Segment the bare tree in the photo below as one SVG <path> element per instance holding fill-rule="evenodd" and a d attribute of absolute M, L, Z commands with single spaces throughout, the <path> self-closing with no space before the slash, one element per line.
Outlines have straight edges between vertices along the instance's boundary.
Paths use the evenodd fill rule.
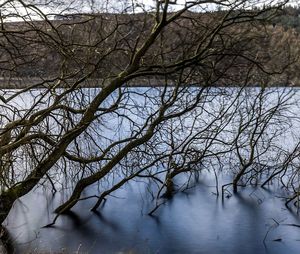
<path fill-rule="evenodd" d="M 12 0 L 1 3 L 0 55 L 2 79 L 0 122 L 1 122 L 0 143 L 1 170 L 0 221 L 4 221 L 16 200 L 44 183 L 57 192 L 65 182 L 74 183 L 72 195 L 54 211 L 59 214 L 69 211 L 80 200 L 90 198 L 81 195 L 88 186 L 107 181 L 92 198 L 97 198 L 94 211 L 107 196 L 128 182 L 141 177 L 157 185 L 153 213 L 163 198 L 171 195 L 177 190 L 188 188 L 202 170 L 211 170 L 213 165 L 225 163 L 224 158 L 236 161 L 238 165 L 232 183 L 235 192 L 243 177 L 246 182 L 258 177 L 262 172 L 252 165 L 263 166 L 267 161 L 266 152 L 276 147 L 274 141 L 282 132 L 288 122 L 282 112 L 290 102 L 290 92 L 278 92 L 275 103 L 268 107 L 268 95 L 276 93 L 275 89 L 265 88 L 277 80 L 288 83 L 287 76 L 280 76 L 297 59 L 290 52 L 291 45 L 287 45 L 284 53 L 264 50 L 273 42 L 270 21 L 287 2 L 259 1 L 187 1 L 182 5 L 176 5 L 171 1 L 155 1 L 153 6 L 144 6 L 137 2 L 123 1 L 123 5 L 114 2 L 102 4 L 92 0 L 93 12 L 75 11 L 76 1 L 68 6 L 60 5 L 59 1 L 31 2 Z M 246 87 L 258 85 L 263 87 L 248 98 Z M 183 175 L 187 177 L 184 186 L 177 189 L 176 178 Z M 279 161 L 281 148 L 271 155 Z M 270 129 L 275 132 L 271 138 L 267 133 Z M 58 13 L 54 13 L 51 6 L 58 7 Z M 281 59 L 273 64 L 276 57 Z M 264 6 L 256 9 L 258 4 Z"/>

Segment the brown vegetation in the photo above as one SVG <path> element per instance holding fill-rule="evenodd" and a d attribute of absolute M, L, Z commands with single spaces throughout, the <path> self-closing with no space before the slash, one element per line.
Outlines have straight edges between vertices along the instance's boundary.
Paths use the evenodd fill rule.
<path fill-rule="evenodd" d="M 132 56 L 135 50 L 141 46 L 147 36 L 151 33 L 153 13 L 125 14 L 107 14 L 77 14 L 74 18 L 71 14 L 67 19 L 24 22 L 11 22 L 2 24 L 2 34 L 0 46 L 1 75 L 4 80 L 11 78 L 37 78 L 49 80 L 54 80 L 60 77 L 72 79 L 79 78 L 83 75 L 89 75 L 89 78 L 104 80 L 115 76 L 133 61 Z M 223 76 L 217 85 L 240 85 L 241 79 L 246 74 L 242 71 L 247 70 L 245 65 L 249 65 L 249 59 L 254 59 L 261 64 L 261 71 L 281 74 L 272 77 L 272 83 L 276 85 L 298 85 L 299 63 L 299 34 L 292 28 L 287 29 L 281 26 L 266 25 L 258 22 L 255 17 L 260 15 L 260 9 L 246 14 L 247 22 L 235 18 L 240 16 L 239 11 L 235 11 L 225 18 L 224 12 L 201 13 L 185 12 L 168 25 L 141 59 L 140 74 L 135 76 L 146 77 L 142 74 L 154 76 L 159 79 L 160 74 L 159 70 L 163 65 L 171 74 L 176 71 L 176 66 L 171 66 L 175 62 L 184 61 L 188 64 L 199 44 L 193 43 L 199 38 L 205 38 L 200 47 L 209 47 L 209 51 L 204 52 L 198 56 L 201 63 L 198 67 L 201 74 L 193 80 L 189 80 L 191 84 L 198 82 L 205 72 L 210 75 L 213 68 L 217 77 L 221 73 L 227 73 L 227 63 L 236 54 L 236 69 L 231 65 L 231 72 Z M 214 20 L 221 20 L 226 18 L 226 25 L 222 26 L 222 32 L 218 32 L 213 41 L 207 40 L 206 34 L 216 28 Z M 262 74 L 258 72 L 253 77 L 253 85 L 257 85 Z M 175 13 L 168 13 L 169 17 Z M 211 66 L 212 60 L 216 64 Z M 243 33 L 243 38 L 239 37 Z M 6 86 L 8 82 L 2 85 Z"/>
<path fill-rule="evenodd" d="M 270 26 L 270 20 L 279 14 L 285 1 L 276 5 L 266 5 L 260 9 L 241 8 L 249 5 L 253 1 L 217 1 L 221 7 L 226 6 L 226 10 L 217 12 L 197 13 L 191 11 L 193 7 L 202 7 L 202 1 L 189 1 L 177 11 L 170 10 L 170 1 L 156 1 L 155 10 L 139 14 L 113 14 L 83 15 L 70 20 L 50 20 L 38 10 L 44 21 L 2 22 L 0 33 L 0 65 L 2 76 L 6 79 L 35 77 L 38 81 L 21 90 L 1 90 L 0 133 L 0 156 L 1 160 L 0 177 L 1 188 L 0 199 L 0 223 L 5 220 L 15 201 L 41 185 L 56 191 L 64 188 L 65 181 L 73 184 L 72 194 L 54 211 L 59 215 L 67 212 L 79 202 L 87 198 L 97 198 L 93 210 L 98 209 L 100 204 L 109 195 L 134 179 L 145 179 L 155 186 L 151 194 L 154 200 L 154 207 L 150 214 L 156 211 L 164 198 L 172 196 L 177 189 L 176 179 L 181 176 L 188 176 L 181 189 L 187 189 L 202 170 L 210 170 L 216 166 L 220 172 L 225 163 L 231 166 L 233 191 L 237 191 L 239 186 L 261 181 L 270 172 L 269 179 L 282 179 L 281 164 L 290 166 L 299 150 L 297 144 L 292 153 L 278 145 L 274 140 L 283 134 L 290 125 L 290 119 L 284 114 L 292 96 L 292 91 L 266 89 L 269 85 L 297 85 L 299 45 L 297 31 Z M 158 81 L 162 83 L 161 87 L 142 91 L 127 88 L 126 84 L 137 80 Z M 299 196 L 297 190 L 299 182 L 292 180 L 281 185 L 289 191 L 293 200 Z M 99 79 L 99 89 L 83 90 L 82 85 L 92 79 Z M 103 182 L 107 184 L 94 189 L 95 194 L 88 197 L 81 195 L 87 188 Z M 259 84 L 260 89 L 250 91 L 243 88 Z M 220 88 L 233 85 L 241 87 L 233 91 Z M 32 10 L 32 5 L 27 6 L 21 1 L 15 1 Z M 271 155 L 265 155 L 271 149 Z"/>

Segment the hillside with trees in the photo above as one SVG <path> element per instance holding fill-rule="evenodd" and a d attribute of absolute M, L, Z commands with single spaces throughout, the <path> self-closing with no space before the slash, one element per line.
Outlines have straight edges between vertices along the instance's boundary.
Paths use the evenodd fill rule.
<path fill-rule="evenodd" d="M 149 13 L 127 14 L 104 14 L 72 14 L 55 16 L 54 20 L 13 22 L 2 23 L 2 33 L 0 46 L 1 76 L 6 80 L 13 78 L 37 78 L 49 80 L 54 80 L 60 77 L 75 79 L 96 69 L 89 77 L 93 79 L 106 79 L 114 76 L 132 61 L 132 53 L 151 32 L 151 21 L 153 14 Z M 185 12 L 165 31 L 142 58 L 142 69 L 160 79 L 160 74 L 156 69 L 163 65 L 167 66 L 175 61 L 189 58 L 199 43 L 194 43 L 194 39 L 213 29 L 215 20 L 229 19 L 226 25 L 210 45 L 204 42 L 210 47 L 210 52 L 202 58 L 213 58 L 218 66 L 205 65 L 205 61 L 201 63 L 201 76 L 205 70 L 210 74 L 212 67 L 219 73 L 225 72 L 228 59 L 234 55 L 241 55 L 245 54 L 244 58 L 255 58 L 259 62 L 263 62 L 264 66 L 261 70 L 261 74 L 257 73 L 252 77 L 252 85 L 258 85 L 260 76 L 264 72 L 281 74 L 273 77 L 273 85 L 290 86 L 299 86 L 299 45 L 298 8 L 286 7 L 274 15 L 265 12 L 267 19 L 263 22 L 259 22 L 254 18 L 261 15 L 262 10 L 256 9 L 250 11 L 240 10 L 233 11 L 229 14 L 223 11 L 205 13 Z M 246 75 L 240 67 L 244 60 L 239 56 L 239 67 L 231 71 L 228 78 L 224 74 L 218 85 L 228 84 L 237 85 L 242 81 L 238 78 Z M 241 15 L 254 20 L 246 23 L 240 17 Z M 143 79 L 131 82 L 137 84 L 142 83 Z M 177 67 L 170 67 L 170 72 Z M 222 44 L 222 52 L 218 51 Z M 224 55 L 223 47 L 227 48 Z M 238 38 L 238 43 L 233 42 Z M 167 15 L 172 16 L 173 12 Z M 191 79 L 191 84 L 195 83 Z"/>
<path fill-rule="evenodd" d="M 300 30 L 300 6 L 287 6 L 282 9 L 282 13 L 272 21 L 272 25 L 275 27 L 276 26 L 281 26 L 285 28 L 286 30 L 291 29 L 295 29 L 299 34 Z"/>

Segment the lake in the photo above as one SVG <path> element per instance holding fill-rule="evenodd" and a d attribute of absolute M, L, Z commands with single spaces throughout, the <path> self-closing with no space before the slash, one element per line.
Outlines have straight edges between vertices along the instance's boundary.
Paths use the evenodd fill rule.
<path fill-rule="evenodd" d="M 183 187 L 184 191 L 177 193 L 172 199 L 159 199 L 163 203 L 152 216 L 147 215 L 155 205 L 153 197 L 158 190 L 154 183 L 143 178 L 139 178 L 126 184 L 112 194 L 97 212 L 90 211 L 96 200 L 92 199 L 80 201 L 68 215 L 61 215 L 53 227 L 43 228 L 55 218 L 53 211 L 70 195 L 78 170 L 71 164 L 69 173 L 66 177 L 57 165 L 50 173 L 62 190 L 53 195 L 49 184 L 44 184 L 17 201 L 4 224 L 10 233 L 16 253 L 131 253 L 255 253 L 300 253 L 300 216 L 286 208 L 282 198 L 290 193 L 277 181 L 263 189 L 250 183 L 257 180 L 264 180 L 270 171 L 264 172 L 258 177 L 250 175 L 255 172 L 255 165 L 270 165 L 270 169 L 280 164 L 298 142 L 300 125 L 297 116 L 299 111 L 300 91 L 296 89 L 271 88 L 259 98 L 259 88 L 247 88 L 240 94 L 238 88 L 210 88 L 199 106 L 179 121 L 175 119 L 168 125 L 162 125 L 160 138 L 155 138 L 152 144 L 156 153 L 164 153 L 168 151 L 168 127 L 172 127 L 176 135 L 176 142 L 184 144 L 189 136 L 196 135 L 190 143 L 194 150 L 202 151 L 208 145 L 202 141 L 210 138 L 212 133 L 218 135 L 201 164 L 192 165 L 198 176 L 185 186 L 188 176 L 184 174 L 177 177 L 176 184 Z M 109 114 L 94 123 L 90 128 L 97 129 L 101 125 L 101 134 L 92 132 L 94 140 L 106 147 L 112 142 L 131 135 L 146 118 L 159 107 L 161 90 L 157 88 L 126 88 L 118 116 Z M 256 118 L 256 114 L 261 114 L 261 119 L 267 119 L 268 124 L 264 130 L 263 140 L 257 143 L 257 155 L 253 164 L 254 170 L 247 173 L 242 182 L 248 186 L 233 196 L 230 185 L 222 198 L 216 195 L 216 184 L 219 191 L 222 184 L 230 183 L 239 168 L 234 145 L 239 143 L 240 154 L 245 158 L 249 157 L 248 136 L 254 131 L 259 133 L 252 123 Z M 107 188 L 125 175 L 124 169 L 132 167 L 136 164 L 136 157 L 129 157 L 127 166 L 121 165 L 101 183 L 89 187 L 82 195 L 86 196 L 98 194 L 98 189 Z M 32 102 L 39 100 L 39 90 L 16 98 L 11 102 L 14 107 L 30 108 Z M 169 110 L 179 110 L 184 102 L 193 103 L 198 88 L 192 88 Z M 89 89 L 69 103 L 76 105 L 76 100 L 83 100 L 87 104 L 97 90 Z M 245 122 L 249 122 L 242 134 L 235 138 L 237 131 Z M 154 157 L 152 150 L 139 163 L 145 163 Z M 190 154 L 184 154 L 175 158 L 177 163 L 181 163 Z M 82 137 L 78 145 L 84 151 L 87 147 L 84 141 L 86 137 Z M 104 106 L 109 106 L 115 99 L 116 93 L 106 101 Z M 54 122 L 49 132 L 58 132 Z M 280 110 L 272 110 L 279 101 Z M 88 148 L 97 151 L 97 145 L 92 145 Z M 153 167 L 151 173 L 161 169 Z M 225 112 L 219 120 L 219 112 Z M 218 184 L 215 180 L 215 172 L 218 177 Z M 122 149 L 122 144 L 115 149 Z M 290 179 L 285 179 L 287 186 Z M 293 163 L 298 166 L 296 158 Z M 291 174 L 297 174 L 294 169 Z M 202 136 L 197 136 L 198 131 Z"/>
<path fill-rule="evenodd" d="M 145 199 L 145 188 L 139 183 L 133 183 L 118 191 L 105 204 L 98 213 L 93 213 L 88 210 L 94 203 L 89 201 L 80 202 L 72 214 L 61 216 L 53 228 L 41 228 L 53 220 L 54 216 L 52 212 L 61 200 L 60 193 L 54 196 L 41 190 L 30 194 L 18 201 L 6 222 L 7 227 L 11 235 L 18 253 L 43 253 L 44 251 L 68 253 L 201 253 L 243 253 L 247 254 L 260 253 L 299 253 L 300 228 L 283 224 L 300 224 L 299 216 L 289 212 L 285 207 L 282 201 L 273 195 L 274 193 L 258 188 L 249 188 L 244 190 L 239 194 L 223 200 L 216 197 L 213 178 L 204 175 L 200 179 L 198 186 L 184 193 L 180 193 L 160 207 L 154 217 L 147 215 L 152 203 Z"/>

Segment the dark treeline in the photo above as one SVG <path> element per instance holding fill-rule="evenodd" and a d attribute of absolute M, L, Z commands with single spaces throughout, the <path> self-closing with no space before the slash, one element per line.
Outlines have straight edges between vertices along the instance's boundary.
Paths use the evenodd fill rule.
<path fill-rule="evenodd" d="M 273 20 L 272 24 L 275 26 L 282 26 L 286 29 L 291 29 L 289 28 L 295 29 L 299 34 L 300 30 L 300 6 L 286 6 L 282 11 L 282 12 L 283 13 Z"/>
<path fill-rule="evenodd" d="M 0 59 L 1 63 L 0 72 L 3 78 L 38 78 L 47 79 L 61 76 L 73 79 L 91 71 L 97 64 L 100 55 L 101 59 L 101 66 L 97 66 L 97 71 L 90 77 L 97 79 L 106 79 L 114 76 L 132 61 L 131 54 L 125 53 L 134 51 L 131 45 L 138 38 L 144 38 L 150 34 L 151 30 L 150 22 L 144 22 L 152 19 L 152 13 L 124 14 L 109 14 L 72 14 L 55 16 L 54 20 L 30 21 L 2 23 L 2 32 L 0 36 Z M 238 54 L 242 51 L 246 51 L 253 56 L 257 55 L 263 60 L 264 64 L 274 71 L 274 67 L 281 66 L 276 72 L 282 75 L 272 77 L 274 85 L 286 85 L 299 86 L 299 62 L 298 58 L 299 46 L 299 8 L 293 7 L 285 7 L 275 15 L 264 14 L 268 16 L 265 22 L 254 25 L 256 21 L 246 24 L 242 22 L 233 28 L 229 26 L 226 30 L 234 36 L 244 33 L 244 38 L 235 45 L 229 42 L 235 38 L 224 34 L 210 47 L 217 48 L 223 43 L 230 45 L 227 50 L 228 54 Z M 186 12 L 171 25 L 143 58 L 144 66 L 157 66 L 165 62 L 172 62 L 180 55 L 189 55 L 195 46 L 190 43 L 194 38 L 212 27 L 214 21 L 223 18 L 224 11 L 202 13 Z M 238 85 L 243 74 L 238 67 L 230 73 L 230 82 L 225 75 L 220 81 L 220 85 L 229 84 Z M 234 18 L 245 12 L 245 10 L 235 10 L 230 15 Z M 259 14 L 261 9 L 255 9 L 250 11 L 246 11 L 247 15 Z M 114 54 L 104 55 L 105 49 L 115 49 Z M 166 50 L 162 61 L 161 48 L 162 44 Z M 226 56 L 223 54 L 224 59 L 222 69 L 226 69 Z M 257 85 L 259 79 L 253 78 L 252 84 Z"/>

